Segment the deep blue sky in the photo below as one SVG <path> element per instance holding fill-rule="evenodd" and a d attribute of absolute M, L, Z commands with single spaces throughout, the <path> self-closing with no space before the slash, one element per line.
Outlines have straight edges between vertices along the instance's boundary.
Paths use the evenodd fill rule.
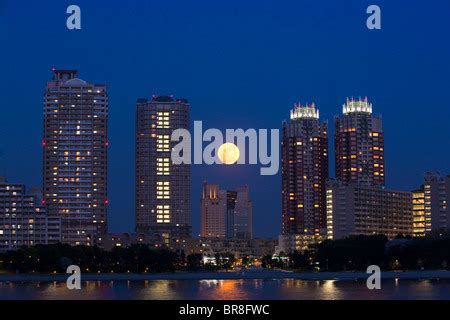
<path fill-rule="evenodd" d="M 386 144 L 386 174 L 388 187 L 410 190 L 420 185 L 424 173 L 429 170 L 449 173 L 450 129 L 447 124 L 450 114 L 450 2 L 446 0 L 424 1 L 379 0 L 363 1 L 302 0 L 282 1 L 208 0 L 41 1 L 0 0 L 0 90 L 1 94 L 0 139 L 0 174 L 6 175 L 10 181 L 23 182 L 30 186 L 41 184 L 42 93 L 53 68 L 79 68 L 81 79 L 107 84 L 110 98 L 109 223 L 111 231 L 132 231 L 134 224 L 134 120 L 136 98 L 161 93 L 170 93 L 191 101 L 191 120 L 204 120 L 204 127 L 231 128 L 279 128 L 294 102 L 315 102 L 320 109 L 322 119 L 328 119 L 331 128 L 333 115 L 341 112 L 341 106 L 347 96 L 368 96 L 373 103 L 375 112 L 383 115 Z M 192 191 L 194 232 L 199 231 L 199 201 L 202 181 L 207 180 L 228 187 L 249 184 L 254 205 L 254 232 L 256 236 L 277 236 L 280 228 L 280 176 L 261 177 L 257 166 L 197 166 L 193 168 Z M 82 31 L 70 31 L 65 28 L 66 9 L 69 4 L 79 4 L 82 12 Z M 378 4 L 382 10 L 382 31 L 369 31 L 366 27 L 366 9 L 369 4 Z"/>

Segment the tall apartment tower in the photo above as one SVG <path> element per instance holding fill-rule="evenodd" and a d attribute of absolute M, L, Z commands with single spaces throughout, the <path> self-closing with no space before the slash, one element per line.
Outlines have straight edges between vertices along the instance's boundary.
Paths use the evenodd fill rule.
<path fill-rule="evenodd" d="M 372 104 L 368 102 L 368 98 L 356 100 L 352 99 L 348 99 L 343 106 L 343 113 L 342 117 L 336 116 L 334 121 L 335 127 L 335 152 L 336 178 L 345 184 L 355 183 L 367 186 L 383 186 L 385 182 L 384 159 L 384 138 L 382 130 L 382 122 L 381 117 L 374 117 L 372 114 Z"/>
<path fill-rule="evenodd" d="M 44 97 L 43 164 L 43 202 L 46 206 L 48 215 L 56 215 L 61 217 L 61 242 L 73 245 L 92 245 L 101 243 L 101 236 L 107 232 L 107 207 L 108 203 L 107 192 L 108 106 L 108 96 L 105 86 L 89 83 L 78 78 L 76 70 L 53 70 L 54 75 L 52 80 L 47 84 Z"/>
<path fill-rule="evenodd" d="M 252 239 L 252 203 L 249 197 L 249 186 L 240 187 L 233 190 L 223 190 L 216 184 L 209 184 L 205 182 L 203 185 L 203 189 L 201 203 L 201 237 L 227 238 L 230 239 Z"/>
<path fill-rule="evenodd" d="M 177 129 L 189 129 L 189 102 L 185 99 L 176 99 L 172 96 L 154 96 L 150 99 L 138 99 L 136 113 L 136 175 L 135 179 L 136 201 L 136 232 L 149 233 L 157 237 L 168 245 L 181 238 L 187 238 L 191 236 L 190 170 L 190 164 L 174 165 L 171 160 L 171 153 L 173 145 L 171 138 L 172 132 Z"/>
<path fill-rule="evenodd" d="M 298 234 L 319 236 L 325 234 L 326 230 L 326 181 L 328 177 L 328 157 L 327 122 L 319 123 L 319 111 L 314 104 L 304 106 L 296 104 L 290 115 L 290 121 L 283 122 L 282 138 L 282 235 Z"/>

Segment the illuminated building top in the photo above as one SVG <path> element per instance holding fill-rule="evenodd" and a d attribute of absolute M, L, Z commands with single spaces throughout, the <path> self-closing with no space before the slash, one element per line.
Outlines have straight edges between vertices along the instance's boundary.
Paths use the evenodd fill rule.
<path fill-rule="evenodd" d="M 299 103 L 298 104 L 294 104 L 294 108 L 295 109 L 291 110 L 290 119 L 292 120 L 305 118 L 314 119 L 319 119 L 319 110 L 317 109 L 316 108 L 314 103 L 313 103 L 309 105 L 307 104 L 303 106 Z"/>
<path fill-rule="evenodd" d="M 346 103 L 343 106 L 343 114 L 356 113 L 367 113 L 371 114 L 372 112 L 372 104 L 368 102 L 367 96 L 363 99 L 356 100 L 352 99 L 347 99 Z"/>

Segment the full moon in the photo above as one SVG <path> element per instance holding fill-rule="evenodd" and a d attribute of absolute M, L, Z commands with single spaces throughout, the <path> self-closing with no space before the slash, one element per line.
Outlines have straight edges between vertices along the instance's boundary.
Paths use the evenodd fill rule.
<path fill-rule="evenodd" d="M 230 165 L 235 163 L 239 159 L 240 153 L 239 149 L 235 144 L 231 143 L 224 143 L 219 147 L 217 157 L 218 155 L 219 160 L 224 164 Z"/>

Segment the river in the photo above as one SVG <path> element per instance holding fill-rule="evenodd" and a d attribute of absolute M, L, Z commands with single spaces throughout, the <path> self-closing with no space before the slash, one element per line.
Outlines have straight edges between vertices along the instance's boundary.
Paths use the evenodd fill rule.
<path fill-rule="evenodd" d="M 278 300 L 313 300 L 320 299 L 333 300 L 348 299 L 352 300 L 365 299 L 383 300 L 402 299 L 417 299 L 450 300 L 450 280 L 446 279 L 421 280 L 389 279 L 383 279 L 380 290 L 368 290 L 364 280 L 310 280 L 288 279 L 266 279 L 262 280 L 254 279 L 236 280 L 155 280 L 133 281 L 83 281 L 81 290 L 68 290 L 65 282 L 56 281 L 46 282 L 0 282 L 0 299 L 21 299 L 28 300 L 35 299 L 54 300 L 79 299 L 96 300 L 100 299 L 113 300 L 126 300 L 130 299 L 147 300 L 161 299 L 166 300 L 188 300 L 192 299 L 205 300 L 209 299 L 218 300 Z"/>

